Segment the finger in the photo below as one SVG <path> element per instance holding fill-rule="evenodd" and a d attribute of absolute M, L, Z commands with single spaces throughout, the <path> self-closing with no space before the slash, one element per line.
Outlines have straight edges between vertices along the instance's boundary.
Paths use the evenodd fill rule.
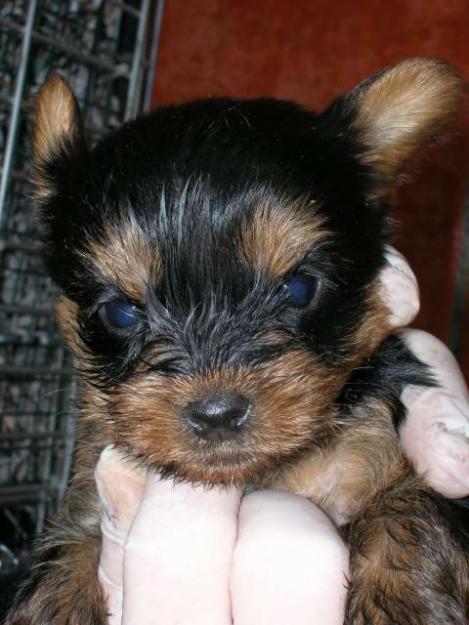
<path fill-rule="evenodd" d="M 431 368 L 431 373 L 441 387 L 435 388 L 409 386 L 404 389 L 401 398 L 407 409 L 407 416 L 400 429 L 401 440 L 407 455 L 427 484 L 445 496 L 451 498 L 461 498 L 469 495 L 469 398 L 463 376 L 454 357 L 446 346 L 434 337 L 422 331 L 409 330 L 400 334 L 414 354 Z"/>
<path fill-rule="evenodd" d="M 389 328 L 398 328 L 406 326 L 414 320 L 418 313 L 420 305 L 419 291 L 417 280 L 404 256 L 390 246 L 387 246 L 385 256 L 387 263 L 380 273 L 381 293 L 381 298 L 389 309 L 390 313 L 388 320 Z"/>
<path fill-rule="evenodd" d="M 95 471 L 95 478 L 98 492 L 102 506 L 101 528 L 102 538 L 102 546 L 98 571 L 98 577 L 105 593 L 109 617 L 109 625 L 121 625 L 123 582 L 123 567 L 124 547 L 128 532 L 142 496 L 144 485 L 144 475 L 142 471 L 130 463 L 124 460 L 114 448 L 108 447 L 102 452 Z"/>
<path fill-rule="evenodd" d="M 348 573 L 348 551 L 331 522 L 321 510 L 306 500 L 291 493 L 276 491 L 260 491 L 248 495 L 243 500 L 240 511 L 238 540 L 233 559 L 231 584 L 234 625 L 284 625 L 291 622 L 297 625 L 342 625 L 344 618 L 346 591 L 346 577 Z"/>
<path fill-rule="evenodd" d="M 467 386 L 463 375 L 456 359 L 447 346 L 434 336 L 426 332 L 419 330 L 408 329 L 400 332 L 399 335 L 417 358 L 426 364 L 431 368 L 431 373 L 441 387 L 450 392 L 465 398 L 469 401 L 469 396 Z"/>
<path fill-rule="evenodd" d="M 182 625 L 231 625 L 231 605 L 229 593 L 229 575 L 231 560 L 237 533 L 237 518 L 241 493 L 238 489 L 215 487 L 208 490 L 200 485 L 196 487 L 186 483 L 176 483 L 153 476 L 148 478 L 143 498 L 129 535 L 125 552 L 124 575 L 123 625 L 177 624 Z"/>

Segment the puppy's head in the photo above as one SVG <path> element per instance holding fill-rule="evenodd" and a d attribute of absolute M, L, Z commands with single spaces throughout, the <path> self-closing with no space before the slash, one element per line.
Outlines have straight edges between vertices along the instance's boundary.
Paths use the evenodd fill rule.
<path fill-rule="evenodd" d="M 50 271 L 64 293 L 59 305 L 59 320 L 78 361 L 90 417 L 107 422 L 115 443 L 149 465 L 195 481 L 218 482 L 244 481 L 305 447 L 331 435 L 337 425 L 335 399 L 348 376 L 388 333 L 387 310 L 379 298 L 378 278 L 389 233 L 386 212 L 396 180 L 415 150 L 437 136 L 456 110 L 463 90 L 460 78 L 445 64 L 417 58 L 375 75 L 319 115 L 291 103 L 272 100 L 209 100 L 161 109 L 125 125 L 90 150 L 85 143 L 78 107 L 70 89 L 60 77 L 52 77 L 38 95 L 35 132 L 35 153 L 37 188 Z"/>

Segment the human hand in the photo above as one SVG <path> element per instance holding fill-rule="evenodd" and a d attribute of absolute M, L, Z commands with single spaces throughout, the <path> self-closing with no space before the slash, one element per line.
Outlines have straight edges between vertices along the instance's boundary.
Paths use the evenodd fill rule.
<path fill-rule="evenodd" d="M 469 395 L 465 381 L 455 358 L 444 344 L 432 335 L 419 330 L 406 329 L 400 331 L 399 335 L 418 359 L 429 367 L 429 372 L 439 386 L 429 387 L 408 385 L 403 391 L 401 399 L 406 408 L 406 417 L 400 428 L 401 440 L 407 456 L 428 485 L 448 498 L 460 498 L 469 496 Z M 402 328 L 413 321 L 419 310 L 419 297 L 417 281 L 405 258 L 389 245 L 386 250 L 387 264 L 380 275 L 381 297 L 391 311 L 387 321 L 391 328 Z"/>
<path fill-rule="evenodd" d="M 423 331 L 406 329 L 399 334 L 414 354 L 429 367 L 429 371 L 439 386 L 435 387 L 426 387 L 409 385 L 404 389 L 401 398 L 407 410 L 406 418 L 400 428 L 400 436 L 408 457 L 427 484 L 448 498 L 461 498 L 469 496 L 469 396 L 466 384 L 457 362 L 448 348 L 440 341 L 433 336 Z"/>
<path fill-rule="evenodd" d="M 339 625 L 343 622 L 348 564 L 347 550 L 329 519 L 316 507 L 304 499 L 290 493 L 271 492 L 254 492 L 241 499 L 241 490 L 234 488 L 204 488 L 145 474 L 120 456 L 115 450 L 108 448 L 103 452 L 96 471 L 96 479 L 103 507 L 102 527 L 103 543 L 99 572 L 99 577 L 106 594 L 110 614 L 109 625 L 189 624 L 220 625 L 283 625 L 287 622 L 298 624 Z"/>

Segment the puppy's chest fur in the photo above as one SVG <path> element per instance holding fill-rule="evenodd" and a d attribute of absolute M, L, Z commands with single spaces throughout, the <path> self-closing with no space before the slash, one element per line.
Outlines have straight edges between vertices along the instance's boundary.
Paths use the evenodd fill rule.
<path fill-rule="evenodd" d="M 370 504 L 377 494 L 385 490 L 409 473 L 409 468 L 404 458 L 397 434 L 391 422 L 392 412 L 389 405 L 373 400 L 353 409 L 353 425 L 346 426 L 343 432 L 327 446 L 301 455 L 298 459 L 288 462 L 286 466 L 274 472 L 274 476 L 266 483 L 270 487 L 288 490 L 305 497 L 323 509 L 338 526 L 348 523 Z"/>
<path fill-rule="evenodd" d="M 413 473 L 403 453 L 398 434 L 398 426 L 406 414 L 400 399 L 401 390 L 407 385 L 433 385 L 426 367 L 417 360 L 397 337 L 391 337 L 385 341 L 375 353 L 361 364 L 346 383 L 338 399 L 337 430 L 323 445 L 299 454 L 299 456 L 274 469 L 263 481 L 263 485 L 292 491 L 309 499 L 321 507 L 340 526 L 349 523 L 371 504 L 378 495 Z"/>

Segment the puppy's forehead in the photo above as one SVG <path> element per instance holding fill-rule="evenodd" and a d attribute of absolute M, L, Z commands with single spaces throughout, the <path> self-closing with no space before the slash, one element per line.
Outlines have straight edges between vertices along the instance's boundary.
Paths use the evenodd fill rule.
<path fill-rule="evenodd" d="M 103 206 L 102 232 L 97 243 L 87 252 L 90 259 L 94 256 L 96 269 L 134 299 L 140 299 L 145 289 L 162 278 L 185 262 L 187 266 L 179 273 L 192 281 L 194 271 L 201 272 L 200 283 L 211 269 L 218 281 L 233 279 L 233 263 L 237 262 L 251 272 L 261 273 L 273 279 L 279 278 L 294 268 L 314 245 L 324 238 L 329 212 L 324 209 L 332 186 L 328 180 L 330 160 L 328 143 L 316 127 L 317 117 L 291 104 L 273 101 L 208 102 L 160 110 L 153 115 L 135 121 L 99 145 L 94 155 L 93 187 L 98 203 L 104 198 L 116 204 L 118 217 L 110 226 L 108 217 L 114 209 Z M 128 215 L 120 209 L 128 202 Z M 334 155 L 334 178 L 338 166 Z"/>
<path fill-rule="evenodd" d="M 316 199 L 294 200 L 283 199 L 278 203 L 261 202 L 243 223 L 240 229 L 239 246 L 240 256 L 255 270 L 272 278 L 280 278 L 293 269 L 305 256 L 309 250 L 328 236 L 323 217 L 318 212 Z"/>
<path fill-rule="evenodd" d="M 150 236 L 144 232 L 130 212 L 129 215 L 121 218 L 118 222 L 112 222 L 104 229 L 99 239 L 90 241 L 82 254 L 83 260 L 102 281 L 114 287 L 134 301 L 141 302 L 145 301 L 146 289 L 150 286 L 159 283 L 162 273 L 162 266 L 160 248 L 155 238 Z"/>
<path fill-rule="evenodd" d="M 215 278 L 221 281 L 227 278 L 233 279 L 233 265 L 241 265 L 250 273 L 260 274 L 268 279 L 280 279 L 294 268 L 312 248 L 327 237 L 323 216 L 319 213 L 316 200 L 307 198 L 293 200 L 286 197 L 276 197 L 272 194 L 264 194 L 263 198 L 236 198 L 237 208 L 206 205 L 203 210 L 194 204 L 187 208 L 176 201 L 172 208 L 165 205 L 167 199 L 161 198 L 160 207 L 150 220 L 146 214 L 143 224 L 132 211 L 132 207 L 116 221 L 106 224 L 98 240 L 90 241 L 86 247 L 83 257 L 103 279 L 135 301 L 145 301 L 146 289 L 155 287 L 162 281 L 164 273 L 172 272 L 177 264 L 185 264 L 187 280 L 194 273 L 206 273 L 211 266 Z M 162 219 L 161 210 L 167 211 L 166 220 Z"/>

